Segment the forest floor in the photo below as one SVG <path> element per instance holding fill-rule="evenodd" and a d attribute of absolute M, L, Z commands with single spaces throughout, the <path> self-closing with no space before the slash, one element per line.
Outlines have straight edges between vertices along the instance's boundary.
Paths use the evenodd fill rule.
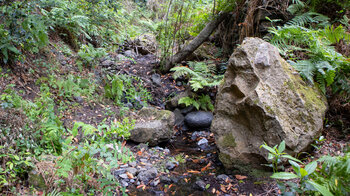
<path fill-rule="evenodd" d="M 179 163 L 167 172 L 159 172 L 155 178 L 148 184 L 132 184 L 126 188 L 126 193 L 130 195 L 278 195 L 279 191 L 275 181 L 269 178 L 272 172 L 263 173 L 254 175 L 235 171 L 225 171 L 218 158 L 218 151 L 212 134 L 206 130 L 197 137 L 193 137 L 194 131 L 183 131 L 177 129 L 176 135 L 170 142 L 158 147 L 149 147 L 129 142 L 125 145 L 131 148 L 136 159 L 136 164 L 130 167 L 136 167 L 143 164 L 153 164 L 155 155 L 160 159 L 170 157 Z M 161 75 L 160 83 L 156 83 L 151 79 L 158 65 L 158 59 L 152 54 L 114 62 L 112 66 L 103 67 L 116 73 L 138 76 L 144 81 L 144 86 L 151 92 L 153 99 L 148 104 L 164 110 L 166 101 L 172 96 L 185 90 L 184 84 L 173 79 L 171 74 Z M 91 100 L 84 97 L 76 97 L 68 100 L 64 97 L 56 96 L 55 101 L 58 103 L 63 102 L 68 105 L 66 111 L 61 117 L 66 127 L 72 127 L 73 123 L 79 121 L 94 125 L 100 124 L 104 120 L 111 123 L 121 110 L 109 99 Z M 9 84 L 15 84 L 16 89 L 24 99 L 33 100 L 39 95 L 40 89 L 36 82 L 46 74 L 44 67 L 41 71 L 34 67 L 35 56 L 23 64 L 18 64 L 15 69 L 3 70 L 3 74 L 7 74 L 8 78 L 0 77 L 0 89 L 2 93 Z M 314 157 L 319 157 L 326 154 L 339 155 L 350 145 L 348 142 L 350 138 L 348 132 L 342 133 L 332 126 L 326 126 L 324 131 L 325 141 L 319 144 L 311 151 L 302 156 L 306 163 Z M 101 80 L 103 65 L 99 66 L 95 69 L 86 69 L 79 71 L 75 65 L 75 57 L 65 57 L 60 51 L 52 49 L 52 52 L 42 54 L 46 64 L 54 63 L 59 65 L 55 72 L 62 75 L 69 73 L 79 75 L 83 77 L 95 77 L 96 81 Z M 201 138 L 206 138 L 209 142 L 209 148 L 203 150 L 196 144 Z M 19 193 L 25 193 L 28 188 L 25 183 L 17 187 Z M 346 121 L 345 126 L 349 123 L 350 117 L 340 113 L 340 118 Z M 102 98 L 103 86 L 99 86 L 97 90 Z M 126 111 L 126 115 L 133 115 L 134 111 Z M 162 157 L 154 152 L 163 152 Z M 196 130 L 197 134 L 202 130 Z M 106 60 L 102 59 L 100 64 Z M 108 54 L 112 56 L 118 54 Z M 333 120 L 337 115 L 333 115 Z M 42 194 L 39 190 L 37 194 Z"/>

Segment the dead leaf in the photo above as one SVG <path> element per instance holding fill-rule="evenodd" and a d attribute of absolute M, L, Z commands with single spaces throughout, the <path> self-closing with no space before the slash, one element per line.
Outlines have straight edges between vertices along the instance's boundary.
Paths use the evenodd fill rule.
<path fill-rule="evenodd" d="M 241 180 L 248 178 L 246 177 L 248 176 L 237 175 L 235 175 L 236 179 Z"/>
<path fill-rule="evenodd" d="M 133 179 L 134 177 L 131 173 L 127 172 L 126 173 L 129 179 Z"/>
<path fill-rule="evenodd" d="M 202 173 L 203 172 L 208 169 L 211 165 L 211 162 L 209 162 L 206 166 L 201 169 Z"/>
<path fill-rule="evenodd" d="M 227 192 L 225 186 L 224 185 L 220 185 L 221 192 L 222 190 L 225 194 Z"/>
<path fill-rule="evenodd" d="M 202 172 L 193 170 L 189 170 L 186 172 L 196 174 L 200 174 Z"/>

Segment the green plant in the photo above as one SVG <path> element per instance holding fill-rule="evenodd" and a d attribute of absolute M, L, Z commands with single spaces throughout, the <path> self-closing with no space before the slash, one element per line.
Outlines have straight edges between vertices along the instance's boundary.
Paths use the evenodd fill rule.
<path fill-rule="evenodd" d="M 289 58 L 290 62 L 300 73 L 304 78 L 313 83 L 315 79 L 319 84 L 319 86 L 324 93 L 327 86 L 332 86 L 333 89 L 338 91 L 347 91 L 350 85 L 349 82 L 340 79 L 338 75 L 342 75 L 348 73 L 349 61 L 343 56 L 335 50 L 333 44 L 337 44 L 341 40 L 348 42 L 350 41 L 350 34 L 346 32 L 342 25 L 336 27 L 329 25 L 329 18 L 320 14 L 311 11 L 305 12 L 307 9 L 307 5 L 301 1 L 295 0 L 296 4 L 292 4 L 288 9 L 291 13 L 297 15 L 283 26 L 271 27 L 268 31 L 273 35 L 268 39 L 271 43 L 279 48 L 281 54 Z M 342 81 L 343 85 L 339 85 L 339 79 Z M 335 83 L 335 88 L 333 83 Z"/>
<path fill-rule="evenodd" d="M 293 182 L 289 182 L 287 183 L 291 188 L 290 192 L 287 191 L 286 187 L 283 183 L 279 183 L 279 187 L 285 194 L 289 193 L 293 193 L 293 194 L 297 193 L 302 194 L 310 194 L 317 190 L 318 191 L 323 195 L 325 196 L 329 196 L 333 195 L 327 188 L 317 183 L 311 179 L 308 178 L 315 172 L 315 171 L 317 167 L 317 161 L 313 161 L 308 164 L 303 168 L 299 166 L 300 165 L 290 159 L 289 162 L 292 166 L 294 171 L 294 173 L 286 172 L 279 172 L 275 173 L 270 177 L 272 178 L 284 180 L 297 179 L 299 180 L 298 184 L 297 184 Z"/>
<path fill-rule="evenodd" d="M 103 57 L 107 55 L 107 54 L 104 48 L 95 48 L 90 44 L 88 45 L 82 45 L 81 48 L 78 52 L 79 60 L 77 63 L 79 65 L 84 65 L 89 67 L 91 66 L 95 68 L 97 66 L 98 60 L 98 59 Z"/>
<path fill-rule="evenodd" d="M 125 143 L 117 142 L 113 144 L 112 148 L 106 146 L 107 142 L 106 137 L 114 133 L 115 129 L 105 129 L 105 127 L 101 127 L 97 129 L 93 126 L 80 122 L 74 124 L 74 126 L 71 132 L 71 136 L 67 137 L 63 143 L 64 147 L 64 150 L 61 157 L 57 160 L 56 164 L 57 170 L 56 174 L 63 180 L 61 183 L 71 190 L 75 188 L 93 186 L 88 182 L 93 179 L 97 179 L 97 184 L 94 184 L 96 190 L 104 193 L 105 194 L 119 186 L 119 184 L 111 173 L 112 170 L 118 167 L 119 163 L 126 163 L 133 160 L 133 154 L 125 145 Z M 79 132 L 79 128 L 83 135 L 83 141 L 77 146 L 71 145 L 73 138 L 77 136 Z M 126 124 L 121 127 L 116 128 L 126 131 Z M 129 123 L 126 119 L 123 123 L 127 124 Z M 110 132 L 102 132 L 105 130 L 110 130 Z"/>
<path fill-rule="evenodd" d="M 31 161 L 30 153 L 26 152 L 23 152 L 15 153 L 15 150 L 11 149 L 6 149 L 6 154 L 2 153 L 4 147 L 6 146 L 0 146 L 0 166 L 1 164 L 0 171 L 0 190 L 4 187 L 8 187 L 15 186 L 15 182 L 21 177 L 23 178 L 24 176 L 34 164 Z"/>
<path fill-rule="evenodd" d="M 147 104 L 147 102 L 152 100 L 152 96 L 151 95 L 146 88 L 143 87 L 143 82 L 140 78 L 135 76 L 121 75 L 115 75 L 112 77 L 108 75 L 107 74 L 106 84 L 104 88 L 105 90 L 105 95 L 106 97 L 114 100 L 116 104 L 121 105 L 123 104 L 121 103 L 132 103 L 134 108 L 138 108 L 142 107 L 143 104 Z"/>
<path fill-rule="evenodd" d="M 293 195 L 297 194 L 302 195 L 306 195 L 315 194 L 317 191 L 323 195 L 327 196 L 332 195 L 347 195 L 350 191 L 348 184 L 350 183 L 349 179 L 350 173 L 350 153 L 348 152 L 343 156 L 335 156 L 335 157 L 327 155 L 322 157 L 316 161 L 312 161 L 305 165 L 299 160 L 287 155 L 288 156 L 283 155 L 291 165 L 293 169 L 293 172 L 279 172 L 274 168 L 274 173 L 271 178 L 282 180 L 288 180 L 286 181 L 278 181 L 278 185 L 283 195 Z M 275 164 L 282 156 L 279 151 L 283 151 L 284 145 L 281 143 L 278 147 L 276 146 L 272 148 L 267 146 L 266 144 L 261 145 L 272 154 L 268 156 L 274 157 Z"/>
<path fill-rule="evenodd" d="M 187 67 L 181 66 L 172 68 L 171 71 L 174 71 L 173 77 L 176 79 L 183 76 L 187 76 L 189 78 L 189 82 L 193 90 L 196 91 L 205 87 L 213 87 L 217 86 L 222 82 L 223 76 L 224 75 L 216 75 L 216 67 L 212 66 L 208 66 L 206 63 L 202 62 L 189 62 L 189 67 Z"/>
<path fill-rule="evenodd" d="M 349 188 L 350 180 L 350 152 L 346 152 L 343 156 L 333 156 L 327 155 L 322 157 L 317 161 L 323 164 L 319 167 L 319 171 L 315 173 L 315 182 L 316 182 L 326 187 L 335 195 L 348 195 L 350 192 L 350 186 Z"/>
<path fill-rule="evenodd" d="M 296 162 L 300 162 L 299 160 L 291 156 L 284 152 L 285 150 L 285 141 L 283 141 L 278 145 L 273 146 L 275 147 L 270 147 L 265 143 L 259 147 L 268 150 L 268 159 L 271 160 L 272 164 L 268 165 L 268 166 L 272 167 L 274 172 L 277 172 L 280 167 L 279 168 L 279 164 L 282 162 L 282 158 L 284 158 L 296 161 Z M 282 167 L 281 167 L 282 169 L 284 168 Z"/>
<path fill-rule="evenodd" d="M 193 98 L 187 97 L 181 97 L 183 98 L 179 99 L 178 104 L 185 104 L 186 106 L 187 107 L 191 105 L 193 105 L 197 110 L 202 109 L 206 111 L 208 110 L 212 111 L 214 110 L 214 106 L 211 102 L 211 100 L 209 96 L 207 95 L 201 95 L 201 96 Z"/>

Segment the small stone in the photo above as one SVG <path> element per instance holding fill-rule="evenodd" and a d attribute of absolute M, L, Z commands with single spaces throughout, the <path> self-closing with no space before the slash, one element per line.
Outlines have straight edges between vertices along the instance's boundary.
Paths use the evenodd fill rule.
<path fill-rule="evenodd" d="M 125 173 L 127 171 L 124 169 L 119 169 L 114 171 L 114 176 L 116 176 L 116 177 L 120 175 L 121 174 Z"/>
<path fill-rule="evenodd" d="M 136 168 L 130 167 L 125 170 L 134 176 L 136 175 L 138 170 Z"/>
<path fill-rule="evenodd" d="M 128 186 L 128 183 L 127 182 L 122 180 L 123 181 L 120 181 L 121 186 L 126 187 Z"/>
<path fill-rule="evenodd" d="M 126 165 L 121 165 L 120 168 L 124 168 L 128 167 L 128 164 L 124 164 Z"/>
<path fill-rule="evenodd" d="M 199 180 L 195 182 L 195 188 L 202 191 L 206 190 L 206 184 L 203 180 Z"/>
<path fill-rule="evenodd" d="M 141 158 L 140 161 L 144 163 L 147 163 L 149 161 L 146 159 Z"/>
<path fill-rule="evenodd" d="M 132 167 L 136 167 L 137 163 L 134 161 L 132 162 L 131 162 L 128 164 Z"/>
<path fill-rule="evenodd" d="M 152 74 L 151 78 L 154 84 L 159 85 L 157 86 L 161 86 L 161 76 L 158 74 Z"/>
<path fill-rule="evenodd" d="M 75 96 L 73 97 L 77 103 L 82 103 L 84 101 L 82 97 L 78 96 Z"/>
<path fill-rule="evenodd" d="M 170 150 L 168 149 L 164 149 L 164 153 L 169 154 L 170 152 Z"/>
<path fill-rule="evenodd" d="M 128 179 L 128 178 L 127 174 L 121 174 L 118 176 L 124 179 Z"/>
<path fill-rule="evenodd" d="M 215 178 L 218 178 L 216 179 L 222 182 L 227 181 L 225 180 L 230 178 L 228 176 L 224 174 L 221 174 L 219 175 Z"/>
<path fill-rule="evenodd" d="M 165 176 L 161 176 L 160 178 L 160 182 L 166 184 L 171 184 L 172 181 L 169 177 Z"/>
<path fill-rule="evenodd" d="M 150 169 L 143 171 L 140 172 L 137 177 L 138 177 L 139 180 L 145 182 L 143 183 L 147 183 L 151 180 L 155 178 L 158 174 L 157 169 L 155 168 L 150 168 Z"/>
<path fill-rule="evenodd" d="M 199 145 L 197 146 L 203 146 L 208 145 L 208 140 L 206 138 L 202 138 L 204 139 L 199 140 L 197 144 Z"/>
<path fill-rule="evenodd" d="M 166 164 L 166 169 L 171 170 L 173 170 L 176 166 L 173 162 L 169 162 L 167 163 Z"/>
<path fill-rule="evenodd" d="M 128 50 L 124 52 L 124 54 L 126 57 L 135 58 L 136 57 L 136 53 L 132 50 Z"/>
<path fill-rule="evenodd" d="M 182 86 L 182 82 L 179 81 L 175 84 L 178 86 Z"/>
<path fill-rule="evenodd" d="M 157 186 L 160 182 L 160 180 L 155 180 L 151 182 L 150 185 L 153 186 Z"/>
<path fill-rule="evenodd" d="M 125 107 L 132 108 L 134 107 L 132 103 L 129 102 L 125 104 Z"/>
<path fill-rule="evenodd" d="M 136 181 L 134 179 L 130 179 L 130 183 L 134 183 Z"/>
<path fill-rule="evenodd" d="M 114 62 L 110 60 L 106 60 L 102 62 L 101 65 L 105 67 L 111 66 L 114 65 Z"/>
<path fill-rule="evenodd" d="M 63 65 L 63 66 L 67 64 L 67 61 L 61 61 L 61 65 Z"/>
<path fill-rule="evenodd" d="M 176 182 L 177 184 L 179 180 L 177 179 L 179 178 L 174 177 L 172 177 L 170 178 L 172 182 L 176 184 Z"/>

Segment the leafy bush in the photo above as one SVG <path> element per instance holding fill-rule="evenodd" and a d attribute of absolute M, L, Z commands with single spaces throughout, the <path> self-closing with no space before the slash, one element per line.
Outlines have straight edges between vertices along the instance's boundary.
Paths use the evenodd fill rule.
<path fill-rule="evenodd" d="M 107 54 L 104 48 L 94 48 L 90 43 L 87 47 L 87 45 L 82 45 L 82 46 L 78 53 L 79 59 L 80 60 L 76 63 L 79 65 L 82 65 L 95 68 L 97 65 L 99 59 L 107 55 Z"/>
<path fill-rule="evenodd" d="M 313 161 L 305 165 L 299 160 L 283 152 L 285 148 L 285 144 L 283 140 L 280 145 L 272 148 L 265 144 L 261 146 L 269 151 L 269 159 L 273 159 L 274 174 L 270 177 L 281 180 L 288 180 L 286 181 L 278 181 L 278 185 L 283 195 L 291 195 L 299 194 L 303 195 L 308 194 L 314 194 L 318 192 L 325 196 L 336 195 L 346 195 L 350 193 L 349 185 L 350 169 L 350 153 L 348 152 L 343 156 L 337 156 L 333 157 L 328 155 L 320 158 L 319 160 Z M 294 172 L 278 172 L 278 166 L 281 162 L 281 158 L 286 158 L 292 167 Z M 297 179 L 297 183 L 294 179 Z"/>
<path fill-rule="evenodd" d="M 214 110 L 214 106 L 211 102 L 211 100 L 209 96 L 207 95 L 201 95 L 201 96 L 193 98 L 188 97 L 184 97 L 180 99 L 179 98 L 178 104 L 185 104 L 186 106 L 187 107 L 193 105 L 197 110 L 202 109 L 206 111 L 208 110 L 212 111 Z"/>
<path fill-rule="evenodd" d="M 216 75 L 216 67 L 214 66 L 209 66 L 204 62 L 189 62 L 189 67 L 187 67 L 181 66 L 172 68 L 171 71 L 174 71 L 173 77 L 176 79 L 180 77 L 185 76 L 189 78 L 189 82 L 191 87 L 194 91 L 197 91 L 205 87 L 213 87 L 217 86 L 221 83 L 224 76 L 222 75 Z"/>
<path fill-rule="evenodd" d="M 334 83 L 338 86 L 332 89 L 338 91 L 348 91 L 350 85 L 348 80 L 341 80 L 342 75 L 349 73 L 348 68 L 350 64 L 346 58 L 336 51 L 333 45 L 337 43 L 341 40 L 348 42 L 350 41 L 350 34 L 346 32 L 342 25 L 335 27 L 329 25 L 329 18 L 320 14 L 312 12 L 302 12 L 307 7 L 302 1 L 296 1 L 298 4 L 293 4 L 287 9 L 291 12 L 296 15 L 294 18 L 281 27 L 270 27 L 269 32 L 273 35 L 269 40 L 271 43 L 279 48 L 281 54 L 289 58 L 291 63 L 300 73 L 304 78 L 311 82 L 313 82 L 315 78 L 324 93 L 326 88 Z M 348 84 L 339 86 L 338 83 L 344 83 Z"/>
<path fill-rule="evenodd" d="M 135 76 L 121 75 L 115 75 L 112 77 L 108 75 L 107 74 L 106 84 L 104 88 L 105 90 L 105 96 L 115 101 L 116 104 L 121 105 L 123 104 L 121 103 L 131 103 L 133 104 L 135 108 L 137 108 L 142 104 L 147 104 L 148 101 L 152 100 L 151 94 L 149 93 L 147 89 L 143 87 L 143 81 L 139 78 Z"/>

